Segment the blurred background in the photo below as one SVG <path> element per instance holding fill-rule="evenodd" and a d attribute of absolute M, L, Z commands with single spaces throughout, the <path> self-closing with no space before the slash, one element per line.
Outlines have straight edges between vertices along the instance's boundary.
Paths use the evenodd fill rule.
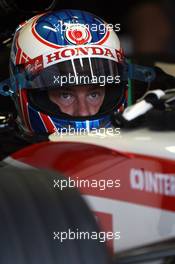
<path fill-rule="evenodd" d="M 150 65 L 161 62 L 162 63 L 170 63 L 174 67 L 175 59 L 175 0 L 156 0 L 129 0 L 115 1 L 89 0 L 91 1 L 73 0 L 32 0 L 28 1 L 16 0 L 0 0 L 0 81 L 8 77 L 8 62 L 10 46 L 13 33 L 18 24 L 38 13 L 53 9 L 63 9 L 68 8 L 85 10 L 93 13 L 99 16 L 109 23 L 116 24 L 121 24 L 121 30 L 118 35 L 119 35 L 125 54 L 133 61 L 141 64 Z M 172 73 L 175 73 L 175 68 L 171 69 Z"/>
<path fill-rule="evenodd" d="M 17 25 L 37 13 L 52 9 L 61 9 L 68 8 L 85 10 L 96 14 L 108 22 L 114 24 L 121 23 L 121 30 L 120 35 L 122 39 L 126 54 L 130 55 L 137 54 L 149 54 L 149 53 L 162 55 L 165 54 L 170 55 L 175 53 L 174 48 L 174 39 L 175 5 L 175 1 L 171 0 L 136 0 L 108 1 L 93 0 L 95 1 L 69 0 L 66 1 L 62 0 L 32 0 L 23 2 L 22 0 L 0 0 L 0 40 L 6 39 L 11 31 L 13 31 Z"/>

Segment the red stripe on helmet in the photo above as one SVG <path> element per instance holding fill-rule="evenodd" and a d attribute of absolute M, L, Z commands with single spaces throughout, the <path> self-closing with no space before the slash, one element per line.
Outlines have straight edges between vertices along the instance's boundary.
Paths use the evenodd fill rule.
<path fill-rule="evenodd" d="M 110 32 L 111 31 L 107 31 L 106 34 L 102 39 L 103 40 L 99 40 L 101 41 L 94 43 L 100 45 L 101 45 L 109 38 Z"/>
<path fill-rule="evenodd" d="M 48 115 L 46 115 L 40 112 L 38 112 L 45 128 L 47 133 L 54 133 L 57 129 L 56 127 Z"/>
<path fill-rule="evenodd" d="M 22 51 L 20 47 L 19 48 L 18 39 L 19 33 L 16 40 L 16 49 L 17 47 L 16 55 L 16 65 L 20 64 L 20 60 Z"/>
<path fill-rule="evenodd" d="M 16 65 L 21 64 L 23 64 L 29 61 L 30 60 L 31 60 L 29 56 L 24 53 L 20 47 L 18 42 L 18 38 L 19 34 L 17 37 L 16 44 L 17 49 L 16 56 Z"/>

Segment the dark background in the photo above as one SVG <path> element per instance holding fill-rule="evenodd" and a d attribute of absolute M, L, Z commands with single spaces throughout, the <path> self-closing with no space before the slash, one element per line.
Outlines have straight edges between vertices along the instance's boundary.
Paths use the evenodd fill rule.
<path fill-rule="evenodd" d="M 132 42 L 136 35 L 139 36 L 139 32 L 142 31 L 143 35 L 147 25 L 149 31 L 147 39 L 151 39 L 154 37 L 153 30 L 155 34 L 160 31 L 164 32 L 164 37 L 167 37 L 167 43 L 163 53 L 170 54 L 175 54 L 174 44 L 175 26 L 174 28 L 175 20 L 175 1 L 171 0 L 120 0 L 122 1 L 114 0 L 89 0 L 91 1 L 83 0 L 32 0 L 28 1 L 16 0 L 0 0 L 0 43 L 4 40 L 8 38 L 10 34 L 14 31 L 18 24 L 38 13 L 45 11 L 47 9 L 62 9 L 66 8 L 86 10 L 95 14 L 102 18 L 109 23 L 116 24 L 121 23 L 121 31 L 118 35 L 127 39 L 125 46 L 129 46 L 127 44 L 129 37 Z M 133 54 L 133 48 L 129 53 Z M 161 37 L 159 43 L 162 43 Z M 127 48 L 125 52 L 128 52 Z"/>

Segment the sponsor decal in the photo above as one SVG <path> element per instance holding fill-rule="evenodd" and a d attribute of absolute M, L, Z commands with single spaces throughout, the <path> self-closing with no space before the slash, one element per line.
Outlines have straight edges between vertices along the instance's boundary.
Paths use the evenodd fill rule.
<path fill-rule="evenodd" d="M 46 68 L 53 65 L 67 60 L 79 58 L 101 58 L 113 60 L 117 62 L 122 62 L 124 57 L 122 50 L 111 49 L 106 47 L 98 46 L 91 46 L 88 45 L 84 46 L 76 46 L 72 48 L 70 47 L 63 48 L 59 49 L 56 51 L 51 53 L 47 53 L 43 55 L 41 55 L 33 59 L 28 59 L 30 60 L 26 63 L 24 65 L 25 70 L 26 70 L 31 73 L 35 73 L 38 72 L 44 68 Z"/>
<path fill-rule="evenodd" d="M 92 38 L 90 31 L 85 25 L 81 24 L 67 24 L 67 26 L 65 34 L 65 38 L 71 43 L 77 45 L 82 45 L 90 42 Z"/>
<path fill-rule="evenodd" d="M 145 170 L 132 168 L 130 171 L 130 180 L 131 188 L 137 190 L 144 191 L 156 194 L 159 194 L 167 196 L 175 196 L 175 175 L 171 174 L 166 174 L 158 172 L 153 172 Z"/>
<path fill-rule="evenodd" d="M 31 60 L 27 63 L 25 65 L 25 69 L 27 72 L 35 74 L 36 73 L 43 69 L 43 56 L 41 56 L 43 55 L 39 56 L 36 58 Z"/>
<path fill-rule="evenodd" d="M 106 47 L 91 45 L 85 45 L 87 46 L 69 47 L 63 48 L 56 51 L 52 53 L 46 54 L 44 56 L 44 68 L 52 65 L 56 63 L 60 62 L 74 58 L 90 58 L 88 57 L 104 58 L 120 62 L 123 60 L 123 53 L 119 50 L 113 49 Z"/>

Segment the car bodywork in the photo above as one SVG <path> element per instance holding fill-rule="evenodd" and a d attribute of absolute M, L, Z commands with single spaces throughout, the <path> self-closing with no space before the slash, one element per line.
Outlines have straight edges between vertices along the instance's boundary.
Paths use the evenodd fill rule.
<path fill-rule="evenodd" d="M 162 132 L 152 131 L 146 128 L 127 130 L 120 129 L 120 133 L 90 133 L 86 135 L 61 135 L 55 134 L 50 136 L 50 141 L 32 145 L 13 154 L 3 161 L 12 164 L 16 166 L 33 167 L 55 170 L 60 172 L 71 180 L 71 184 L 78 187 L 97 217 L 102 228 L 106 232 L 112 232 L 114 235 L 113 239 L 108 239 L 108 245 L 113 252 L 118 252 L 140 246 L 168 239 L 173 238 L 175 234 L 175 157 L 174 132 Z M 120 238 L 115 235 L 120 231 Z M 120 187 L 115 183 L 120 181 Z"/>

